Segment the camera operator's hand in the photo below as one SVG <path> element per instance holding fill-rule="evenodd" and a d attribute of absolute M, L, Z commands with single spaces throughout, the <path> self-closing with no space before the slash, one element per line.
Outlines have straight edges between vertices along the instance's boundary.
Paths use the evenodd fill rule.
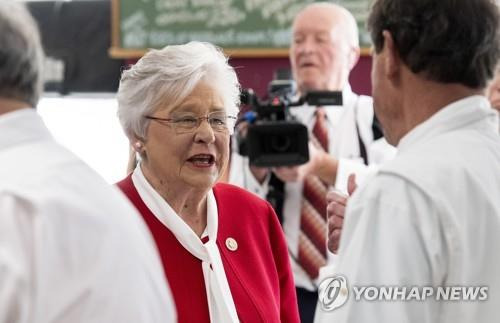
<path fill-rule="evenodd" d="M 317 149 L 315 146 L 310 143 L 309 146 L 310 156 L 309 169 L 308 173 L 311 173 L 317 176 L 324 182 L 330 185 L 334 185 L 335 184 L 338 166 L 338 160 L 333 156 L 322 150 Z"/>
<path fill-rule="evenodd" d="M 309 141 L 309 161 L 303 165 L 282 167 L 277 167 L 271 168 L 277 177 L 281 180 L 285 182 L 294 182 L 301 181 L 307 176 L 311 174 L 318 175 L 318 173 L 323 164 L 324 159 L 327 154 L 324 152 L 319 150 Z"/>
<path fill-rule="evenodd" d="M 312 174 L 317 176 L 324 182 L 330 185 L 334 185 L 335 181 L 338 162 L 336 158 L 324 151 L 318 148 L 313 144 L 309 141 L 309 155 L 310 159 L 308 163 L 303 166 L 302 173 L 306 176 Z"/>
<path fill-rule="evenodd" d="M 355 180 L 355 174 L 350 174 L 348 181 L 348 190 L 349 196 L 344 194 L 337 191 L 332 191 L 327 194 L 327 201 L 328 203 L 327 208 L 328 230 L 328 248 L 331 252 L 336 254 L 338 250 L 340 241 L 341 235 L 344 219 L 345 211 L 348 201 L 350 194 L 351 196 L 357 187 Z"/>
<path fill-rule="evenodd" d="M 303 166 L 283 166 L 281 167 L 273 167 L 272 170 L 279 179 L 284 182 L 295 182 L 301 180 L 302 177 L 300 173 L 300 168 Z"/>

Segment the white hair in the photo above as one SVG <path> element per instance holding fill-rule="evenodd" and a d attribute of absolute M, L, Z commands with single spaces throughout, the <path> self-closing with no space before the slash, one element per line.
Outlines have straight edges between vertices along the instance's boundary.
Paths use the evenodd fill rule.
<path fill-rule="evenodd" d="M 339 20 L 335 21 L 334 25 L 343 24 L 344 26 L 345 37 L 351 47 L 355 48 L 359 48 L 359 35 L 358 26 L 356 21 L 352 13 L 345 8 L 338 4 L 329 2 L 313 2 L 304 7 L 297 15 L 295 19 L 302 13 L 309 10 L 319 10 L 326 13 L 336 16 Z"/>
<path fill-rule="evenodd" d="M 235 71 L 228 63 L 228 59 L 220 49 L 211 44 L 202 42 L 193 41 L 183 45 L 171 45 L 159 50 L 151 50 L 129 69 L 123 72 L 120 82 L 117 96 L 118 102 L 118 116 L 125 133 L 131 141 L 136 138 L 146 138 L 146 134 L 149 120 L 144 117 L 153 113 L 162 103 L 162 108 L 175 107 L 188 97 L 200 81 L 206 81 L 218 91 L 222 98 L 227 115 L 237 115 L 239 110 L 239 100 L 240 88 Z"/>
<path fill-rule="evenodd" d="M 30 13 L 23 4 L 12 1 L 0 0 L 0 56 L 2 61 L 0 64 L 0 97 L 18 100 L 30 104 L 33 108 L 37 105 L 43 86 L 42 76 L 44 56 L 37 25 Z"/>

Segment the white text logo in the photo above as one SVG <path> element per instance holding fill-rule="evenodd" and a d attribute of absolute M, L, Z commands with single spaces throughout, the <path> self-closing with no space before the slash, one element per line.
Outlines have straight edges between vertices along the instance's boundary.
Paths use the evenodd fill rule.
<path fill-rule="evenodd" d="M 362 299 L 368 301 L 382 300 L 385 301 L 424 301 L 428 299 L 433 299 L 437 301 L 482 301 L 488 299 L 488 287 L 482 286 L 443 286 L 435 287 L 427 286 L 421 287 L 415 286 L 411 287 L 393 286 L 353 286 L 354 298 L 357 302 Z"/>
<path fill-rule="evenodd" d="M 342 275 L 338 275 L 333 277 L 325 279 L 321 283 L 319 287 L 319 299 L 322 309 L 326 311 L 331 311 L 341 306 L 346 302 L 348 297 L 349 291 L 347 283 L 347 279 Z"/>

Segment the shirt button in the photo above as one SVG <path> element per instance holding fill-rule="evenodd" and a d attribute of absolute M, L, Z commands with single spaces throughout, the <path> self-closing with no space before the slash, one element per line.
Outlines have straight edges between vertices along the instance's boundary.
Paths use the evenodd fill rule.
<path fill-rule="evenodd" d="M 238 248 L 238 244 L 236 240 L 234 238 L 230 237 L 226 239 L 225 243 L 227 248 L 231 251 L 236 251 Z"/>

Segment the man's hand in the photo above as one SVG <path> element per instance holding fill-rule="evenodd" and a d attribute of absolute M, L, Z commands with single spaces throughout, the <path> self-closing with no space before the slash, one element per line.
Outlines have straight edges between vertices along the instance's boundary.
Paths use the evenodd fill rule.
<path fill-rule="evenodd" d="M 336 254 L 338 250 L 343 224 L 346 206 L 350 195 L 352 195 L 357 187 L 355 180 L 355 175 L 351 174 L 348 179 L 348 190 L 349 196 L 335 191 L 329 192 L 327 195 L 327 199 L 328 237 L 328 248 L 331 252 Z"/>
<path fill-rule="evenodd" d="M 294 182 L 298 181 L 302 179 L 301 170 L 300 171 L 301 166 L 283 166 L 281 167 L 273 167 L 272 170 L 279 179 L 284 182 Z"/>
<path fill-rule="evenodd" d="M 307 176 L 311 174 L 316 174 L 318 168 L 321 162 L 322 158 L 321 154 L 325 154 L 324 152 L 320 152 L 310 141 L 309 144 L 309 161 L 304 164 L 296 166 L 289 166 L 277 167 L 271 168 L 277 177 L 281 180 L 285 182 L 294 182 L 301 181 Z"/>

